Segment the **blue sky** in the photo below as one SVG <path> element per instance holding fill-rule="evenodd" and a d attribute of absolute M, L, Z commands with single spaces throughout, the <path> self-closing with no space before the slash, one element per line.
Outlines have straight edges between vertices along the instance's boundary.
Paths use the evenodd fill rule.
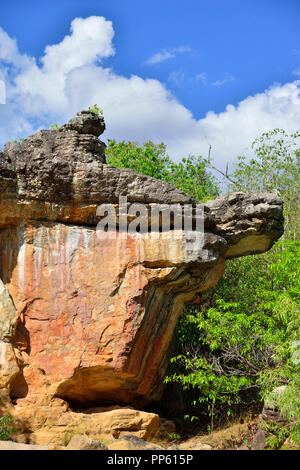
<path fill-rule="evenodd" d="M 289 130 L 300 129 L 299 87 L 300 69 L 300 0 L 188 0 L 184 2 L 176 0 L 53 0 L 49 2 L 12 0 L 1 3 L 0 30 L 0 76 L 6 85 L 6 104 L 0 105 L 0 145 L 6 140 L 27 135 L 54 122 L 63 123 L 80 109 L 96 102 L 103 107 L 107 125 L 106 138 L 164 141 L 168 144 L 170 156 L 176 160 L 190 153 L 207 153 L 208 142 L 212 145 L 214 158 L 220 166 L 245 149 L 259 132 L 276 127 L 283 127 Z"/>

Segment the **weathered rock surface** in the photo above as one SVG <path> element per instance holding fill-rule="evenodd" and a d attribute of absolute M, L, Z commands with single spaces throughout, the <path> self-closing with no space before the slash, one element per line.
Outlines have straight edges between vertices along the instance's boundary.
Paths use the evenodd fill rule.
<path fill-rule="evenodd" d="M 36 423 L 30 430 L 33 443 L 35 430 L 48 426 L 50 410 L 55 396 L 77 407 L 129 404 L 141 407 L 148 401 L 158 397 L 168 358 L 167 353 L 178 317 L 186 303 L 199 303 L 203 292 L 215 284 L 224 272 L 225 259 L 267 251 L 283 232 L 282 201 L 275 195 L 234 193 L 210 202 L 203 207 L 205 234 L 191 245 L 191 233 L 177 228 L 161 231 L 125 234 L 121 230 L 124 208 L 118 205 L 120 196 L 127 197 L 128 204 L 143 203 L 146 211 L 145 219 L 151 224 L 151 210 L 157 203 L 193 206 L 193 224 L 197 219 L 197 203 L 180 191 L 151 177 L 139 175 L 130 170 L 114 168 L 105 163 L 105 146 L 97 137 L 105 128 L 103 119 L 87 112 L 82 112 L 59 130 L 41 131 L 20 143 L 6 144 L 0 156 L 0 301 L 0 406 L 7 406 L 9 399 L 13 400 L 15 414 Z M 97 208 L 102 203 L 112 203 L 117 215 L 117 229 L 99 234 Z M 63 416 L 72 416 L 63 405 L 58 405 Z M 132 221 L 132 215 L 125 218 L 125 226 Z M 50 434 L 43 442 L 51 441 Z"/>
<path fill-rule="evenodd" d="M 213 220 L 213 232 L 219 235 L 226 240 L 228 247 L 226 254 L 226 259 L 268 251 L 274 242 L 282 233 L 282 204 L 279 198 L 271 194 L 265 193 L 250 194 L 238 193 L 229 194 L 206 203 L 210 210 L 210 214 Z"/>
<path fill-rule="evenodd" d="M 78 112 L 76 117 L 71 119 L 68 123 L 63 125 L 61 128 L 62 131 L 69 130 L 74 130 L 81 134 L 89 134 L 98 137 L 104 132 L 105 128 L 105 123 L 103 117 L 95 113 L 88 110 L 84 110 L 79 112 Z"/>
<path fill-rule="evenodd" d="M 268 432 L 262 429 L 258 429 L 252 441 L 251 446 L 251 450 L 264 450 L 266 446 L 268 434 Z"/>
<path fill-rule="evenodd" d="M 1 279 L 0 280 L 0 303 L 1 307 L 0 312 L 0 341 L 6 342 L 10 342 L 14 334 L 16 324 L 18 317 L 18 313 L 13 303 L 9 293 Z"/>
<path fill-rule="evenodd" d="M 271 432 L 267 431 L 269 424 L 272 430 L 272 425 L 281 426 L 287 426 L 289 422 L 281 413 L 280 409 L 278 405 L 278 399 L 281 394 L 285 391 L 287 385 L 283 385 L 274 389 L 265 400 L 264 405 L 261 416 L 262 422 L 265 426 L 262 428 L 258 428 L 258 429 L 253 439 L 251 449 L 254 450 L 264 450 L 267 446 L 267 439 L 271 436 Z"/>
<path fill-rule="evenodd" d="M 118 439 L 114 442 L 109 445 L 109 450 L 166 450 L 162 447 L 148 442 L 136 436 L 132 435 L 125 435 Z"/>
<path fill-rule="evenodd" d="M 103 445 L 100 441 L 98 441 L 95 439 L 89 438 L 83 435 L 75 435 L 70 441 L 67 446 L 67 450 L 107 450 L 107 447 Z"/>
<path fill-rule="evenodd" d="M 262 412 L 262 420 L 268 422 L 275 422 L 284 425 L 288 424 L 288 420 L 281 414 L 278 404 L 278 397 L 286 390 L 286 385 L 278 387 L 274 389 L 264 402 L 264 406 Z"/>
<path fill-rule="evenodd" d="M 18 450 L 31 450 L 29 451 L 36 450 L 50 450 L 47 446 L 33 445 L 18 443 L 11 441 L 0 441 L 0 451 L 5 450 L 13 451 Z"/>
<path fill-rule="evenodd" d="M 18 433 L 13 435 L 14 439 L 24 443 L 28 442 L 39 445 L 64 446 L 68 445 L 72 438 L 77 435 L 82 435 L 100 441 L 103 445 L 108 446 L 125 435 L 135 436 L 146 441 L 150 441 L 160 436 L 161 421 L 158 415 L 154 413 L 139 411 L 129 407 L 104 407 L 90 408 L 73 411 L 66 402 L 58 398 L 38 400 L 38 398 L 32 397 L 32 401 L 26 400 L 18 400 L 18 404 L 14 406 L 11 411 Z"/>

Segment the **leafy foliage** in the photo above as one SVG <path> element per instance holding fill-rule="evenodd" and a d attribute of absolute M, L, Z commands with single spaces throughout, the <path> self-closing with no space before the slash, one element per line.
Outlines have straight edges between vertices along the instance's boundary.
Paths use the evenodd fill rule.
<path fill-rule="evenodd" d="M 56 123 L 54 124 L 49 125 L 49 129 L 52 130 L 58 130 L 62 127 L 60 126 Z"/>
<path fill-rule="evenodd" d="M 207 161 L 201 157 L 190 156 L 182 159 L 180 163 L 174 163 L 168 156 L 165 143 L 155 144 L 151 141 L 145 142 L 141 145 L 136 142 L 126 141 L 118 142 L 109 138 L 106 150 L 106 158 L 108 163 L 114 166 L 122 168 L 129 168 L 141 174 L 148 175 L 164 181 L 184 191 L 189 195 L 199 201 L 205 201 L 216 196 L 219 192 L 219 188 L 217 183 L 207 169 Z"/>
<path fill-rule="evenodd" d="M 281 194 L 294 193 L 296 179 L 299 177 L 300 149 L 300 131 L 289 135 L 282 129 L 277 128 L 271 131 L 263 133 L 255 139 L 251 146 L 255 156 L 249 161 L 243 156 L 238 157 L 234 172 L 232 175 L 240 189 L 245 189 L 249 191 L 266 191 L 270 192 L 277 191 Z"/>
<path fill-rule="evenodd" d="M 286 236 L 269 253 L 231 260 L 227 264 L 226 275 L 214 289 L 204 295 L 201 307 L 188 307 L 177 325 L 177 353 L 171 361 L 170 372 L 164 382 L 179 382 L 191 400 L 184 416 L 197 421 L 199 414 L 208 413 L 211 417 L 211 430 L 215 419 L 225 414 L 230 415 L 236 406 L 257 401 L 259 392 L 262 400 L 275 386 L 289 384 L 285 391 L 287 399 L 282 398 L 282 411 L 289 417 L 299 415 L 299 369 L 293 358 L 292 341 L 299 341 L 300 321 L 299 310 L 300 280 L 299 263 L 299 244 L 297 240 L 299 213 L 299 133 L 288 135 L 284 130 L 276 129 L 258 137 L 252 144 L 254 155 L 250 162 L 243 156 L 238 158 L 231 180 L 236 182 L 228 190 L 266 191 L 275 192 L 284 199 Z M 164 145 L 146 141 L 143 145 L 133 142 L 109 140 L 106 152 L 108 163 L 133 170 L 169 182 L 201 202 L 216 196 L 219 191 L 218 185 L 208 171 L 208 161 L 200 157 L 189 156 L 178 163 L 171 162 Z M 190 413 L 191 405 L 195 411 Z"/>
<path fill-rule="evenodd" d="M 168 169 L 170 160 L 166 152 L 166 145 L 163 143 L 155 144 L 151 141 L 146 142 L 142 145 L 140 145 L 136 142 L 127 141 L 118 142 L 117 144 L 116 140 L 110 139 L 107 141 L 106 156 L 107 162 L 113 166 L 121 168 L 129 168 L 141 174 L 152 176 L 160 180 L 165 180 L 168 176 Z"/>
<path fill-rule="evenodd" d="M 236 189 L 250 191 L 262 191 L 275 192 L 283 198 L 284 202 L 285 228 L 285 239 L 290 237 L 295 240 L 299 234 L 299 216 L 300 194 L 300 131 L 289 135 L 286 131 L 277 128 L 272 131 L 264 133 L 256 139 L 254 141 L 251 146 L 255 156 L 249 161 L 243 156 L 238 156 L 234 171 L 231 177 L 235 181 L 235 185 L 230 184 L 228 189 L 231 191 Z"/>
<path fill-rule="evenodd" d="M 276 129 L 271 132 L 262 134 L 253 144 L 254 157 L 249 161 L 240 156 L 231 179 L 237 183 L 229 186 L 228 190 L 274 191 L 284 199 L 286 235 L 269 253 L 227 261 L 226 275 L 213 290 L 204 294 L 201 307 L 187 308 L 177 327 L 177 354 L 171 361 L 170 372 L 164 381 L 180 383 L 184 390 L 194 390 L 190 405 L 198 407 L 198 413 L 209 413 L 212 422 L 226 413 L 230 415 L 238 404 L 249 404 L 253 400 L 263 399 L 278 385 L 287 384 L 286 390 L 279 400 L 280 410 L 290 419 L 300 417 L 299 410 L 300 385 L 299 380 L 299 365 L 292 346 L 300 340 L 300 275 L 298 230 L 299 216 L 299 158 L 300 152 L 298 144 L 299 133 L 288 135 L 284 130 Z"/>
<path fill-rule="evenodd" d="M 99 116 L 102 115 L 103 115 L 103 110 L 96 104 L 94 104 L 94 105 L 88 108 L 88 110 L 94 113 Z"/>
<path fill-rule="evenodd" d="M 169 174 L 165 181 L 182 190 L 198 201 L 204 202 L 219 195 L 219 188 L 217 183 L 208 171 L 208 164 L 207 160 L 199 156 L 189 156 L 177 164 L 172 162 L 169 166 Z"/>
<path fill-rule="evenodd" d="M 60 126 L 56 123 L 54 124 L 50 124 L 49 129 L 52 131 L 58 131 L 58 128 L 59 130 L 61 126 Z"/>
<path fill-rule="evenodd" d="M 283 444 L 286 439 L 290 437 L 291 433 L 290 429 L 281 424 L 280 424 L 273 422 L 262 422 L 259 427 L 264 430 L 267 431 L 268 435 L 267 442 L 266 441 L 267 447 L 268 449 L 273 450 L 278 450 Z"/>
<path fill-rule="evenodd" d="M 11 417 L 8 413 L 1 417 L 0 418 L 0 440 L 9 440 L 13 433 L 17 432 L 16 431 L 12 424 L 12 419 Z"/>
<path fill-rule="evenodd" d="M 281 384 L 286 384 L 292 373 L 296 373 L 296 367 L 291 361 L 291 338 L 296 338 L 299 331 L 299 307 L 300 285 L 299 266 L 296 261 L 299 257 L 300 244 L 296 242 L 279 243 L 282 249 L 272 252 L 272 262 L 267 254 L 257 255 L 253 258 L 239 258 L 230 262 L 225 276 L 215 289 L 213 298 L 207 293 L 201 308 L 191 306 L 180 320 L 177 330 L 177 346 L 182 352 L 172 359 L 172 363 L 178 364 L 177 371 L 165 378 L 166 382 L 173 381 L 181 383 L 184 389 L 192 388 L 198 391 L 197 404 L 208 403 L 207 411 L 216 415 L 224 413 L 224 405 L 229 412 L 231 404 L 246 403 L 254 397 L 247 392 L 259 389 L 266 394 L 271 388 Z"/>

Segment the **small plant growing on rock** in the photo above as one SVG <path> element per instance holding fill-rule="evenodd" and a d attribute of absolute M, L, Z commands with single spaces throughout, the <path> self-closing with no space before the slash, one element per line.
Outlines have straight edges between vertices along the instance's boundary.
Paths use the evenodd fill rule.
<path fill-rule="evenodd" d="M 92 105 L 94 106 L 88 108 L 88 110 L 94 113 L 99 116 L 102 115 L 103 115 L 103 110 L 96 104 Z"/>
<path fill-rule="evenodd" d="M 174 433 L 169 433 L 168 436 L 169 440 L 173 441 L 177 441 L 181 439 L 181 438 L 180 434 Z"/>
<path fill-rule="evenodd" d="M 59 130 L 61 126 L 60 126 L 56 123 L 54 124 L 49 125 L 49 129 L 52 130 Z"/>
<path fill-rule="evenodd" d="M 274 450 L 280 449 L 284 443 L 287 438 L 288 440 L 291 436 L 292 425 L 285 425 L 270 421 L 268 422 L 262 422 L 259 426 L 260 429 L 267 431 L 268 435 L 266 443 L 267 445 L 267 449 Z"/>
<path fill-rule="evenodd" d="M 12 419 L 11 417 L 7 412 L 4 416 L 0 417 L 0 440 L 9 440 L 12 435 L 12 434 L 16 432 L 16 430 L 12 425 Z"/>
<path fill-rule="evenodd" d="M 25 138 L 20 138 L 19 140 L 15 139 L 12 141 L 7 141 L 7 143 L 17 143 L 25 141 Z"/>

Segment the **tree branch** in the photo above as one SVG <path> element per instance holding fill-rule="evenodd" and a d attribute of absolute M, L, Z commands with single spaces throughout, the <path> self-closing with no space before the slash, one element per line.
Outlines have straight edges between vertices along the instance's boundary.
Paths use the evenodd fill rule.
<path fill-rule="evenodd" d="M 228 161 L 226 164 L 226 168 L 225 173 L 212 165 L 211 160 L 211 151 L 212 147 L 211 144 L 208 143 L 209 147 L 208 154 L 208 161 L 209 165 L 211 168 L 219 173 L 224 177 L 231 183 L 235 185 L 239 189 L 243 191 L 246 191 L 246 189 L 238 183 L 231 178 L 228 174 Z"/>

